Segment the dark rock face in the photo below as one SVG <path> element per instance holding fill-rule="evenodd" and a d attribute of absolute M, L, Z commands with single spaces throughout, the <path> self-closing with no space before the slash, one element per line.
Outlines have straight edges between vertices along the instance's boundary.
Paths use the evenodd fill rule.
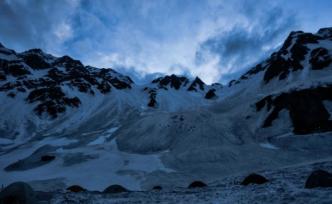
<path fill-rule="evenodd" d="M 301 59 L 296 60 L 290 59 L 286 60 L 285 58 L 281 56 L 277 53 L 274 53 L 271 57 L 269 61 L 268 60 L 269 63 L 266 69 L 265 75 L 264 76 L 264 80 L 266 83 L 273 79 L 273 78 L 278 77 L 279 80 L 285 79 L 291 71 L 296 71 L 302 69 L 303 69 L 303 67 L 300 63 Z M 296 55 L 301 55 L 297 57 L 302 59 L 302 54 L 308 51 L 304 48 L 300 46 L 299 45 L 296 49 Z"/>
<path fill-rule="evenodd" d="M 6 58 L 0 59 L 0 91 L 7 92 L 8 97 L 15 97 L 21 93 L 27 93 L 25 97 L 27 102 L 36 104 L 34 110 L 37 115 L 41 116 L 46 113 L 53 119 L 57 118 L 60 114 L 65 112 L 68 107 L 76 108 L 80 106 L 81 102 L 77 96 L 69 97 L 62 91 L 62 87 L 68 87 L 93 96 L 97 90 L 104 95 L 112 91 L 112 86 L 117 89 L 130 89 L 133 82 L 129 77 L 122 75 L 111 69 L 100 69 L 92 67 L 85 67 L 80 61 L 75 60 L 68 56 L 57 58 L 51 55 L 45 53 L 39 49 L 32 49 L 18 54 L 13 51 L 6 48 L 0 48 L 0 52 L 13 56 Z M 43 73 L 43 76 L 35 76 L 35 72 L 40 69 L 45 69 L 47 72 L 40 72 L 37 74 Z M 9 75 L 16 77 L 16 81 L 5 82 Z"/>
<path fill-rule="evenodd" d="M 216 97 L 215 91 L 217 91 L 215 89 L 211 89 L 206 93 L 205 98 L 207 99 L 211 99 Z"/>
<path fill-rule="evenodd" d="M 198 91 L 198 89 L 204 91 L 204 89 L 205 83 L 198 77 L 197 76 L 188 88 L 187 90 L 190 91 Z"/>
<path fill-rule="evenodd" d="M 126 76 L 122 76 L 124 77 L 120 80 L 119 78 L 112 76 L 114 75 L 118 75 L 118 73 L 111 69 L 102 69 L 95 75 L 97 76 L 104 79 L 104 80 L 109 82 L 111 84 L 117 89 L 130 89 L 133 82 L 130 77 Z"/>
<path fill-rule="evenodd" d="M 71 185 L 73 186 L 69 186 L 66 190 L 70 191 L 71 192 L 77 193 L 81 192 L 85 192 L 86 190 L 86 189 L 78 185 Z"/>
<path fill-rule="evenodd" d="M 290 117 L 293 124 L 293 132 L 296 134 L 306 134 L 318 132 L 323 132 L 332 131 L 332 120 L 329 120 L 330 116 L 323 103 L 324 100 L 332 100 L 332 85 L 328 86 L 289 92 L 290 93 L 283 93 L 277 96 L 268 96 L 256 103 L 256 110 L 259 111 L 266 106 L 268 111 L 270 111 L 264 122 L 263 127 L 267 127 L 271 126 L 273 121 L 277 118 L 280 111 L 286 109 L 289 111 Z"/>
<path fill-rule="evenodd" d="M 8 62 L 5 67 L 3 67 L 4 72 L 5 74 L 9 74 L 15 77 L 20 77 L 31 74 L 31 73 L 23 64 L 18 61 L 10 61 L 12 62 Z"/>
<path fill-rule="evenodd" d="M 57 117 L 59 113 L 61 113 L 65 112 L 66 108 L 66 106 L 74 107 L 78 107 L 81 103 L 78 97 L 68 98 L 62 91 L 60 87 L 51 87 L 47 88 L 42 88 L 31 91 L 26 100 L 30 103 L 38 102 L 39 103 L 34 110 L 39 115 L 43 115 L 41 114 L 45 112 L 47 113 L 53 118 Z"/>
<path fill-rule="evenodd" d="M 245 80 L 249 78 L 249 76 L 254 75 L 260 72 L 265 70 L 265 67 L 261 64 L 256 65 L 254 68 L 253 68 L 248 71 L 243 75 L 240 77 L 240 80 Z"/>
<path fill-rule="evenodd" d="M 111 87 L 109 83 L 107 81 L 103 80 L 97 87 L 100 91 L 100 92 L 105 94 L 106 93 L 107 93 L 111 91 Z"/>
<path fill-rule="evenodd" d="M 276 77 L 280 80 L 286 79 L 290 72 L 292 72 L 303 69 L 301 62 L 305 59 L 305 55 L 308 54 L 309 48 L 308 50 L 307 44 L 317 44 L 321 40 L 331 39 L 332 34 L 332 28 L 325 28 L 320 30 L 317 34 L 305 33 L 301 31 L 291 32 L 289 36 L 288 36 L 280 50 L 272 54 L 269 59 L 267 59 L 266 63 L 262 63 L 257 65 L 241 76 L 239 80 L 234 80 L 228 85 L 231 86 L 238 83 L 242 80 L 246 80 L 252 75 L 256 74 L 262 71 L 266 70 L 264 74 L 264 82 L 267 83 Z M 313 69 L 321 69 L 327 67 L 331 62 L 331 58 L 329 55 L 329 53 L 321 49 L 315 49 L 311 54 L 311 58 L 310 62 Z"/>
<path fill-rule="evenodd" d="M 129 190 L 120 185 L 112 185 L 108 187 L 102 192 L 105 193 L 114 194 L 118 193 L 129 192 Z"/>
<path fill-rule="evenodd" d="M 31 67 L 31 68 L 36 69 L 43 69 L 51 67 L 52 66 L 48 63 L 46 61 L 41 54 L 42 54 L 42 51 L 39 49 L 34 49 L 27 52 L 23 55 L 21 55 L 25 63 Z"/>
<path fill-rule="evenodd" d="M 263 184 L 269 181 L 264 177 L 260 175 L 256 174 L 252 173 L 254 174 L 251 174 L 244 179 L 241 183 L 241 185 L 246 185 L 244 186 L 251 184 Z"/>
<path fill-rule="evenodd" d="M 129 89 L 131 88 L 130 84 L 127 83 L 122 81 L 117 78 L 111 78 L 113 79 L 109 79 L 109 81 L 115 88 L 120 89 Z"/>
<path fill-rule="evenodd" d="M 230 87 L 234 85 L 239 83 L 241 81 L 237 80 L 232 80 L 228 83 L 228 87 Z"/>
<path fill-rule="evenodd" d="M 159 87 L 162 88 L 167 89 L 168 84 L 171 88 L 173 88 L 177 90 L 182 86 L 184 86 L 190 81 L 185 77 L 179 77 L 173 74 L 174 75 L 162 77 L 156 79 L 151 82 L 154 83 L 158 83 Z"/>
<path fill-rule="evenodd" d="M 26 183 L 22 182 L 15 182 L 6 187 L 3 191 L 0 192 L 0 203 L 3 204 L 33 204 L 37 203 L 34 190 Z"/>
<path fill-rule="evenodd" d="M 313 172 L 312 172 L 308 178 L 305 184 L 305 188 L 309 188 L 326 187 L 332 187 L 332 174 L 326 171 L 322 170 L 317 170 Z"/>
<path fill-rule="evenodd" d="M 207 187 L 207 184 L 203 183 L 205 182 L 199 181 L 195 181 L 193 182 L 187 187 L 191 189 L 192 188 L 200 188 Z"/>
<path fill-rule="evenodd" d="M 84 67 L 82 63 L 78 60 L 75 60 L 68 56 L 64 56 L 62 57 L 61 57 L 55 60 L 53 64 L 51 65 L 56 66 L 62 66 L 66 68 L 67 70 L 71 70 L 77 68 L 79 69 Z"/>
<path fill-rule="evenodd" d="M 149 97 L 148 107 L 155 107 L 157 106 L 157 102 L 156 99 L 157 93 L 155 89 L 146 88 L 145 90 L 148 91 Z"/>
<path fill-rule="evenodd" d="M 320 36 L 309 33 L 297 32 L 291 32 L 281 49 L 277 52 L 273 53 L 268 61 L 268 63 L 264 77 L 264 81 L 267 83 L 274 78 L 278 77 L 280 81 L 281 80 L 286 78 L 290 72 L 292 72 L 303 69 L 301 62 L 305 59 L 305 55 L 307 54 L 309 49 L 306 46 L 308 43 L 315 44 L 322 40 Z M 284 57 L 289 54 L 288 58 Z M 293 41 L 293 46 L 292 44 Z"/>
<path fill-rule="evenodd" d="M 327 49 L 323 48 L 317 48 L 313 50 L 312 49 L 310 62 L 312 66 L 313 71 L 314 70 L 319 70 L 327 67 L 331 64 L 332 60 L 332 58 L 329 54 L 329 52 Z"/>

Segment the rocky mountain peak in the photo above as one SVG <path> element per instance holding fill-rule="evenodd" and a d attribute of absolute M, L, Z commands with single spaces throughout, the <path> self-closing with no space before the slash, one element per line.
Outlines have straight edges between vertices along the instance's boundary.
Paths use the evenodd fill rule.
<path fill-rule="evenodd" d="M 196 91 L 200 90 L 204 91 L 205 87 L 206 84 L 198 77 L 196 77 L 188 88 L 187 90 L 190 91 Z"/>
<path fill-rule="evenodd" d="M 318 29 L 320 30 L 316 33 L 319 34 L 321 37 L 326 38 L 332 39 L 332 27 L 326 27 L 328 28 L 324 28 Z"/>
<path fill-rule="evenodd" d="M 170 75 L 167 75 L 163 77 L 160 77 L 152 81 L 152 83 L 157 84 L 158 84 L 159 88 L 167 89 L 167 87 L 173 88 L 177 90 L 181 88 L 180 87 L 186 86 L 189 82 L 189 81 L 186 77 L 180 76 L 178 76 L 174 74 Z"/>
<path fill-rule="evenodd" d="M 265 84 L 269 83 L 271 80 L 276 79 L 281 80 L 286 79 L 289 75 L 291 73 L 299 70 L 303 70 L 306 57 L 310 56 L 309 57 L 309 62 L 311 65 L 310 67 L 312 70 L 323 69 L 329 66 L 331 62 L 331 58 L 328 49 L 324 46 L 327 46 L 327 44 L 323 42 L 331 39 L 332 28 L 322 28 L 316 34 L 308 33 L 301 31 L 294 31 L 290 33 L 279 50 L 271 54 L 269 58 L 262 63 L 259 64 L 254 67 L 241 76 L 239 80 L 235 80 L 230 83 L 230 86 L 240 83 L 242 80 L 246 80 L 252 76 L 260 72 L 265 71 L 264 75 L 263 80 Z"/>

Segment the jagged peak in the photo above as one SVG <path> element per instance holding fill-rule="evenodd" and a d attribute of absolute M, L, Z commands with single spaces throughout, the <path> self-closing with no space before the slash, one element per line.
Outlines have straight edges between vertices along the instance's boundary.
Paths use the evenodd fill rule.
<path fill-rule="evenodd" d="M 52 61 L 56 59 L 57 58 L 52 55 L 45 52 L 41 49 L 37 48 L 32 48 L 34 49 L 30 49 L 20 53 L 18 54 L 23 57 L 27 55 L 31 56 L 34 55 L 38 55 L 43 58 L 45 58 L 45 60 L 52 60 Z"/>
<path fill-rule="evenodd" d="M 63 62 L 72 61 L 78 61 L 80 60 L 76 60 L 67 55 L 65 55 L 63 56 L 58 58 L 57 60 L 60 61 L 65 61 Z"/>
<path fill-rule="evenodd" d="M 322 28 L 318 30 L 317 34 L 323 37 L 324 38 L 331 38 L 332 36 L 332 27 L 325 27 L 327 28 Z"/>
<path fill-rule="evenodd" d="M 29 49 L 29 50 L 22 52 L 25 53 L 33 53 L 44 54 L 43 50 L 42 50 L 38 48 L 32 48 L 34 49 Z"/>
<path fill-rule="evenodd" d="M 198 88 L 203 91 L 205 89 L 205 85 L 206 85 L 197 75 L 191 84 L 188 88 L 187 90 L 190 91 L 198 91 L 197 88 Z"/>
<path fill-rule="evenodd" d="M 272 79 L 276 77 L 280 80 L 286 78 L 289 71 L 294 71 L 304 69 L 300 62 L 304 60 L 305 56 L 310 50 L 306 44 L 318 44 L 321 40 L 330 39 L 332 36 L 332 27 L 327 28 L 322 28 L 315 34 L 307 32 L 299 31 L 294 31 L 290 32 L 288 36 L 284 42 L 279 50 L 271 54 L 271 56 L 261 63 L 250 69 L 237 80 L 232 80 L 229 84 L 229 86 L 240 83 L 243 80 L 247 80 L 250 76 L 266 70 L 264 77 L 265 84 L 267 83 Z"/>
<path fill-rule="evenodd" d="M 120 80 L 124 81 L 129 84 L 134 84 L 134 81 L 128 76 L 122 74 L 111 68 L 104 68 L 98 69 L 100 68 L 88 67 L 90 68 L 94 68 L 94 72 L 95 72 L 99 73 L 97 74 L 103 77 L 107 77 L 120 79 Z"/>
<path fill-rule="evenodd" d="M 58 58 L 54 61 L 53 65 L 57 66 L 61 65 L 64 66 L 64 67 L 69 69 L 74 68 L 82 68 L 84 67 L 82 63 L 80 62 L 82 61 L 76 60 L 67 55 L 65 55 L 63 56 Z"/>
<path fill-rule="evenodd" d="M 187 78 L 183 76 L 178 76 L 174 74 L 170 75 L 168 75 L 161 77 L 158 78 L 153 80 L 152 83 L 158 84 L 160 88 L 165 88 L 169 85 L 171 88 L 175 88 L 177 90 L 181 88 L 179 87 L 185 86 L 187 85 L 189 81 L 188 78 Z"/>

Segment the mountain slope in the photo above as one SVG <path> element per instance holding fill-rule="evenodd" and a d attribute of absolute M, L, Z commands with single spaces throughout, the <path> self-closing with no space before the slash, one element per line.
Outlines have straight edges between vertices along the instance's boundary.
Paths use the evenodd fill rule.
<path fill-rule="evenodd" d="M 55 57 L 36 49 L 19 53 L 1 46 L 0 51 L 0 98 L 1 102 L 0 137 L 0 168 L 5 178 L 0 179 L 7 183 L 15 179 L 26 180 L 37 180 L 31 176 L 39 174 L 39 180 L 47 180 L 58 185 L 81 184 L 93 189 L 102 189 L 110 182 L 122 184 L 134 189 L 150 188 L 154 185 L 173 186 L 180 186 L 194 179 L 202 179 L 210 182 L 234 173 L 242 173 L 329 158 L 332 152 L 331 124 L 332 104 L 331 92 L 332 82 L 332 28 L 323 28 L 315 34 L 300 32 L 292 32 L 280 49 L 238 79 L 231 82 L 226 87 L 217 84 L 207 85 L 198 78 L 192 80 L 185 77 L 173 75 L 161 77 L 143 85 L 137 85 L 130 78 L 110 69 L 100 69 L 84 65 L 80 62 L 67 56 Z M 55 156 L 54 160 L 48 162 L 40 161 L 41 157 L 47 155 Z M 84 181 L 83 177 L 91 177 L 94 181 Z"/>

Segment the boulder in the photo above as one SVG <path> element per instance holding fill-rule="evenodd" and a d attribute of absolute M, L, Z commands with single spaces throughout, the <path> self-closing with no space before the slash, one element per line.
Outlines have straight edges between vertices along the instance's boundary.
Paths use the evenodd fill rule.
<path fill-rule="evenodd" d="M 199 181 L 195 181 L 191 183 L 188 187 L 189 188 L 200 188 L 207 187 L 207 184 L 203 183 L 205 182 Z"/>
<path fill-rule="evenodd" d="M 55 159 L 55 156 L 51 155 L 45 155 L 41 156 L 40 160 L 44 162 L 49 162 Z"/>
<path fill-rule="evenodd" d="M 129 192 L 129 190 L 120 185 L 112 185 L 108 187 L 102 192 L 104 193 L 108 193 L 112 194 L 125 192 Z"/>
<path fill-rule="evenodd" d="M 11 184 L 5 188 L 0 193 L 0 204 L 33 204 L 37 202 L 35 197 L 35 193 L 33 189 L 27 183 L 21 182 L 16 182 Z"/>
<path fill-rule="evenodd" d="M 160 186 L 155 186 L 151 189 L 157 191 L 163 190 L 162 189 L 162 187 Z"/>
<path fill-rule="evenodd" d="M 332 187 L 332 174 L 326 171 L 322 170 L 316 170 L 311 173 L 307 179 L 305 184 L 305 188 L 309 188 L 324 187 Z"/>
<path fill-rule="evenodd" d="M 73 186 L 69 186 L 66 190 L 70 191 L 71 192 L 78 193 L 79 192 L 83 192 L 87 190 L 82 187 L 78 185 L 71 185 Z"/>
<path fill-rule="evenodd" d="M 251 174 L 244 179 L 241 183 L 241 185 L 257 184 L 263 184 L 269 181 L 264 177 L 258 174 L 252 173 L 254 174 Z"/>

